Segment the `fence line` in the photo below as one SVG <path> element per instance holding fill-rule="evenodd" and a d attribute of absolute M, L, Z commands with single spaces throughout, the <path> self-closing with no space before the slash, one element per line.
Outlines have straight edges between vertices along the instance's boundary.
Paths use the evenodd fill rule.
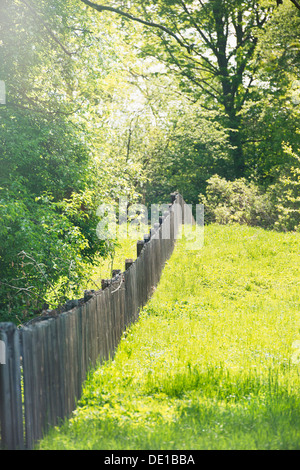
<path fill-rule="evenodd" d="M 0 364 L 0 425 L 2 438 L 9 448 L 23 448 L 23 420 L 22 411 L 21 388 L 20 361 L 20 346 L 18 330 L 12 323 L 0 323 L 0 338 L 3 342 L 5 346 L 5 364 Z"/>
<path fill-rule="evenodd" d="M 53 318 L 45 319 L 19 329 L 11 323 L 0 323 L 0 339 L 5 345 L 5 364 L 0 364 L 0 423 L 1 447 L 7 449 L 31 449 L 50 427 L 58 424 L 60 420 L 70 416 L 81 394 L 82 385 L 86 378 L 88 370 L 99 362 L 112 358 L 123 333 L 129 325 L 137 320 L 141 308 L 146 304 L 159 280 L 166 260 L 171 256 L 178 231 L 186 216 L 186 208 L 182 196 L 174 193 L 171 197 L 172 203 L 160 219 L 160 223 L 150 229 L 150 235 L 137 242 L 137 260 L 127 260 L 125 271 L 104 284 L 102 290 L 98 291 L 86 302 Z M 193 219 L 191 212 L 188 219 Z"/>

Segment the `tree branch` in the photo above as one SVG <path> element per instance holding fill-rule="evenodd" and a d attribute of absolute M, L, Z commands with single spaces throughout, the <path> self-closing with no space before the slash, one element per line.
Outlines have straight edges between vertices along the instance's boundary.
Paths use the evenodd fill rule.
<path fill-rule="evenodd" d="M 198 26 L 197 24 L 193 19 L 185 3 L 181 0 L 182 7 L 183 7 L 186 13 L 189 17 L 191 21 L 191 22 L 206 44 L 213 52 L 216 56 L 217 50 L 216 52 L 216 48 L 212 41 L 211 41 L 207 38 L 203 32 Z"/>
<path fill-rule="evenodd" d="M 96 4 L 88 0 L 79 0 L 84 4 L 98 11 L 99 12 L 108 11 L 119 15 L 125 17 L 129 19 L 151 27 L 157 28 L 163 31 L 174 38 L 180 45 L 180 46 L 186 48 L 189 52 L 190 46 L 186 44 L 171 30 L 165 26 L 154 22 L 145 20 L 134 16 L 117 8 Z"/>
<path fill-rule="evenodd" d="M 25 95 L 24 94 L 25 97 L 28 101 L 30 103 L 34 106 L 36 106 L 36 108 L 31 107 L 29 106 L 25 106 L 20 103 L 16 101 L 10 100 L 10 104 L 12 108 L 18 108 L 37 113 L 45 115 L 46 114 L 50 116 L 56 116 L 61 115 L 66 116 L 70 116 L 79 111 L 80 107 L 74 110 L 69 112 L 58 110 L 54 111 L 50 111 L 42 108 L 38 109 L 38 107 L 47 105 L 47 103 L 40 103 L 36 102 Z"/>
<path fill-rule="evenodd" d="M 186 72 L 186 70 L 185 70 L 174 56 L 172 52 L 169 48 L 167 44 L 165 42 L 165 46 L 167 51 L 172 59 L 174 64 L 177 66 L 181 73 L 181 74 L 187 78 L 196 85 L 203 91 L 213 98 L 213 99 L 217 99 L 217 101 L 219 101 L 217 96 L 212 93 L 212 92 L 205 88 L 201 82 L 205 83 L 207 86 L 207 82 L 204 80 L 199 81 L 197 80 Z M 208 84 L 209 88 L 213 88 L 210 84 L 209 86 Z"/>
<path fill-rule="evenodd" d="M 300 3 L 299 2 L 295 0 L 291 0 L 291 1 L 296 7 L 297 8 L 300 10 Z"/>
<path fill-rule="evenodd" d="M 67 54 L 70 58 L 74 53 L 68 51 L 65 47 L 60 41 L 54 34 L 47 24 L 43 21 L 41 17 L 35 10 L 26 0 L 22 0 L 22 4 L 23 2 L 31 11 L 43 25 L 52 39 L 59 45 L 66 55 Z"/>
<path fill-rule="evenodd" d="M 0 285 L 1 284 L 16 290 L 18 291 L 17 294 L 22 291 L 24 292 L 31 297 L 32 297 L 30 292 L 29 291 L 30 289 L 34 289 L 34 286 L 30 286 L 27 288 L 20 287 L 14 286 L 10 284 L 6 283 L 2 281 L 0 281 Z"/>

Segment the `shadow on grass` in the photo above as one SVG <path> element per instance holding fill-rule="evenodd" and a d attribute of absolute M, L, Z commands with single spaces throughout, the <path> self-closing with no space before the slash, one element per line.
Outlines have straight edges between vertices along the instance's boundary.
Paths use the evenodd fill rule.
<path fill-rule="evenodd" d="M 230 376 L 225 370 L 211 370 L 201 373 L 194 368 L 182 374 L 178 373 L 161 382 L 148 379 L 139 400 L 148 396 L 173 400 L 176 410 L 168 420 L 159 411 L 159 405 L 151 415 L 143 415 L 132 407 L 129 413 L 124 402 L 124 412 L 115 413 L 114 416 L 92 414 L 84 416 L 67 427 L 67 432 L 60 431 L 49 438 L 52 448 L 121 450 L 289 450 L 300 448 L 300 398 L 298 394 L 289 392 L 287 387 L 279 387 L 276 380 L 263 380 L 250 374 L 242 379 L 240 376 Z M 110 408 L 113 414 L 114 404 L 110 403 Z"/>

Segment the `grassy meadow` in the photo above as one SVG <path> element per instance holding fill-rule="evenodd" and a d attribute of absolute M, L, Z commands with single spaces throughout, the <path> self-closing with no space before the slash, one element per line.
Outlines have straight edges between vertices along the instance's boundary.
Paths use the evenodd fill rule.
<path fill-rule="evenodd" d="M 212 225 L 205 227 L 205 246 L 199 251 L 186 251 L 183 240 L 178 240 L 174 253 L 166 265 L 160 282 L 151 300 L 141 313 L 139 321 L 125 332 L 113 361 L 109 361 L 91 372 L 85 384 L 82 397 L 71 419 L 51 430 L 39 444 L 37 449 L 99 449 L 188 450 L 197 449 L 284 450 L 300 448 L 300 423 L 299 350 L 300 270 L 299 266 L 300 234 L 290 233 L 279 233 L 243 226 L 225 226 Z M 133 254 L 122 252 L 123 260 Z"/>

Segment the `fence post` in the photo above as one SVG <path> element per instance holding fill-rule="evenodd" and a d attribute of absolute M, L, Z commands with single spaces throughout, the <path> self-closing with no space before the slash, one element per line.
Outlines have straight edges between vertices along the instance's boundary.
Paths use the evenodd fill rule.
<path fill-rule="evenodd" d="M 103 290 L 109 286 L 110 284 L 110 280 L 106 279 L 102 279 L 101 282 L 101 286 L 102 290 Z"/>
<path fill-rule="evenodd" d="M 145 243 L 144 240 L 141 240 L 137 241 L 137 257 L 139 257 L 141 252 L 143 248 Z"/>
<path fill-rule="evenodd" d="M 174 192 L 170 194 L 171 201 L 172 205 L 175 201 L 178 193 Z"/>
<path fill-rule="evenodd" d="M 133 259 L 125 259 L 125 270 L 126 272 L 128 268 L 129 270 L 129 268 L 133 263 Z"/>
<path fill-rule="evenodd" d="M 1 443 L 4 448 L 9 450 L 24 449 L 23 416 L 22 409 L 21 386 L 20 351 L 20 344 L 19 331 L 13 323 L 4 322 L 0 324 L 0 337 L 5 353 L 4 363 L 0 364 L 0 416 L 1 438 Z"/>

